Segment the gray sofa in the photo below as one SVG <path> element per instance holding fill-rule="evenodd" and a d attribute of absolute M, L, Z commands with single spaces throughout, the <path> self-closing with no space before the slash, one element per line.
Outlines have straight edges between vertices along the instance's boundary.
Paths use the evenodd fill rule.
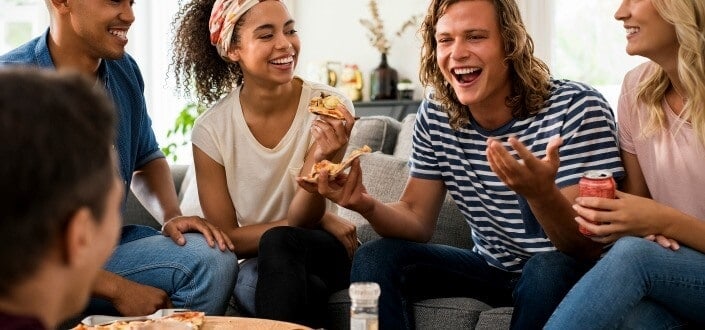
<path fill-rule="evenodd" d="M 380 200 L 386 202 L 396 201 L 404 188 L 408 174 L 407 160 L 410 154 L 414 115 L 407 116 L 400 122 L 390 117 L 382 116 L 361 117 L 355 125 L 348 150 L 368 144 L 375 152 L 360 158 L 363 171 L 363 180 L 368 192 Z M 508 329 L 512 311 L 510 307 L 495 308 L 475 299 L 463 297 L 452 297 L 423 300 L 413 304 L 417 329 Z M 443 244 L 465 248 L 472 248 L 469 230 L 461 214 L 451 199 L 447 197 L 442 209 L 431 243 Z M 346 289 L 332 294 L 327 308 L 331 329 L 350 329 L 349 318 L 350 301 Z M 157 227 L 160 226 L 131 194 L 128 197 L 125 221 L 150 225 Z M 194 198 L 187 186 L 191 185 L 192 173 L 186 165 L 172 165 L 172 171 L 180 198 Z M 361 241 L 366 242 L 379 237 L 365 220 L 356 213 L 339 207 L 338 214 L 356 224 Z M 231 307 L 227 313 L 232 314 L 238 313 Z"/>

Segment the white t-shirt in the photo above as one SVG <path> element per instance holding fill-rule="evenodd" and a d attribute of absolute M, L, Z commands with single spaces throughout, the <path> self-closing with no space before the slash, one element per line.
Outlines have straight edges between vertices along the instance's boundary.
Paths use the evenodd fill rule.
<path fill-rule="evenodd" d="M 308 111 L 309 99 L 324 92 L 328 95 L 333 94 L 340 98 L 350 112 L 354 114 L 354 109 L 351 101 L 339 91 L 327 85 L 304 80 L 297 113 L 288 131 L 273 149 L 262 146 L 252 134 L 245 121 L 239 98 L 241 87 L 236 88 L 198 118 L 192 132 L 192 143 L 218 163 L 224 166 L 228 190 L 237 214 L 238 225 L 243 226 L 280 220 L 286 217 L 288 208 L 298 186 L 295 179 L 300 173 L 307 152 L 313 141 L 310 131 L 311 124 L 316 117 Z"/>
<path fill-rule="evenodd" d="M 705 205 L 702 201 L 701 193 L 705 183 L 705 177 L 702 173 L 702 166 L 705 162 L 705 148 L 696 135 L 690 123 L 685 122 L 675 114 L 665 100 L 661 103 L 668 122 L 668 129 L 649 136 L 641 136 L 642 127 L 648 122 L 648 110 L 643 103 L 638 103 L 636 99 L 638 84 L 648 75 L 650 63 L 645 63 L 629 72 L 625 77 L 618 107 L 619 131 L 621 149 L 636 156 L 638 160 L 652 198 L 659 202 L 672 207 L 701 220 L 705 220 Z"/>

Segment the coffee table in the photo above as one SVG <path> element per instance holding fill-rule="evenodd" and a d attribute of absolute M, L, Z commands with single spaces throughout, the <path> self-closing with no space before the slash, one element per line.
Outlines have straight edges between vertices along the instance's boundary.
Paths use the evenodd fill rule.
<path fill-rule="evenodd" d="M 217 316 L 206 316 L 204 324 L 201 329 L 204 330 L 215 330 L 238 329 L 288 330 L 310 330 L 311 328 L 305 326 L 287 322 L 264 319 L 256 318 L 237 317 Z"/>

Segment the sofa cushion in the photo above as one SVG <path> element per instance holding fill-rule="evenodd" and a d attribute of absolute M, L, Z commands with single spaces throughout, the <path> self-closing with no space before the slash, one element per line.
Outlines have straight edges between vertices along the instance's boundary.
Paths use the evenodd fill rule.
<path fill-rule="evenodd" d="M 363 182 L 369 194 L 382 202 L 393 202 L 398 200 L 405 185 L 408 174 L 408 169 L 406 161 L 387 154 L 376 152 L 359 157 L 362 170 Z M 380 237 L 374 231 L 366 220 L 356 212 L 340 207 L 338 209 L 338 215 L 349 220 L 356 225 L 359 239 L 364 242 Z"/>
<path fill-rule="evenodd" d="M 409 159 L 411 154 L 412 146 L 412 138 L 413 132 L 416 116 L 415 114 L 409 114 L 402 120 L 400 130 L 398 135 L 397 140 L 393 153 L 396 157 L 404 159 Z"/>
<path fill-rule="evenodd" d="M 372 153 L 360 157 L 363 178 L 363 182 L 369 194 L 382 202 L 386 203 L 398 201 L 406 185 L 409 169 L 406 160 L 380 153 Z M 470 230 L 454 201 L 447 195 L 441 209 L 436 227 L 430 243 L 444 244 L 464 248 L 472 248 L 472 242 L 470 236 Z M 357 234 L 361 241 L 366 242 L 379 237 L 366 220 L 356 212 L 340 207 L 337 214 L 350 221 L 357 226 Z"/>
<path fill-rule="evenodd" d="M 187 215 L 196 215 L 204 218 L 200 204 L 195 173 L 195 166 L 189 166 L 188 170 L 187 170 L 182 183 L 181 188 L 178 192 L 182 214 Z"/>
<path fill-rule="evenodd" d="M 482 330 L 509 329 L 510 328 L 511 320 L 513 309 L 512 307 L 500 307 L 487 310 L 482 312 L 479 319 L 475 329 Z"/>
<path fill-rule="evenodd" d="M 448 298 L 437 298 L 418 301 L 414 303 L 414 316 L 417 329 L 473 329 L 478 322 L 482 322 L 482 314 L 489 313 L 485 325 L 493 325 L 489 322 L 495 321 L 504 326 L 486 329 L 508 329 L 508 323 L 511 318 L 511 308 L 494 309 L 490 306 L 478 300 L 464 297 L 450 297 Z M 340 290 L 331 295 L 328 302 L 328 323 L 334 325 L 334 329 L 349 329 L 350 301 L 348 290 Z M 498 310 L 498 314 L 492 314 L 493 310 Z M 505 315 L 507 309 L 510 314 Z"/>
<path fill-rule="evenodd" d="M 368 145 L 373 151 L 380 151 L 386 154 L 392 154 L 392 153 L 397 142 L 397 138 L 401 125 L 398 121 L 390 117 L 384 116 L 369 116 L 362 117 L 356 121 L 352 131 L 347 152 Z"/>

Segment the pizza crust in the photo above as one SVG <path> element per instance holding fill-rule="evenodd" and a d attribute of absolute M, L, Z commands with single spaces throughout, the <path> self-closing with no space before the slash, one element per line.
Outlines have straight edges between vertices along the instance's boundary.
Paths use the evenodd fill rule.
<path fill-rule="evenodd" d="M 328 176 L 329 180 L 333 180 L 336 176 L 347 168 L 351 166 L 353 160 L 358 157 L 364 154 L 371 152 L 371 148 L 366 145 L 362 147 L 354 150 L 353 150 L 347 158 L 340 163 L 333 163 L 327 160 L 324 160 L 313 165 L 312 169 L 307 177 L 303 177 L 302 180 L 311 183 L 316 183 L 318 179 L 319 174 L 321 170 L 325 170 L 328 172 Z"/>
<path fill-rule="evenodd" d="M 92 326 L 83 324 L 79 324 L 71 330 L 127 330 L 150 329 L 167 329 L 174 328 L 199 330 L 203 325 L 205 321 L 205 312 L 189 311 L 176 313 L 156 319 L 133 321 L 117 321 L 109 324 Z"/>

